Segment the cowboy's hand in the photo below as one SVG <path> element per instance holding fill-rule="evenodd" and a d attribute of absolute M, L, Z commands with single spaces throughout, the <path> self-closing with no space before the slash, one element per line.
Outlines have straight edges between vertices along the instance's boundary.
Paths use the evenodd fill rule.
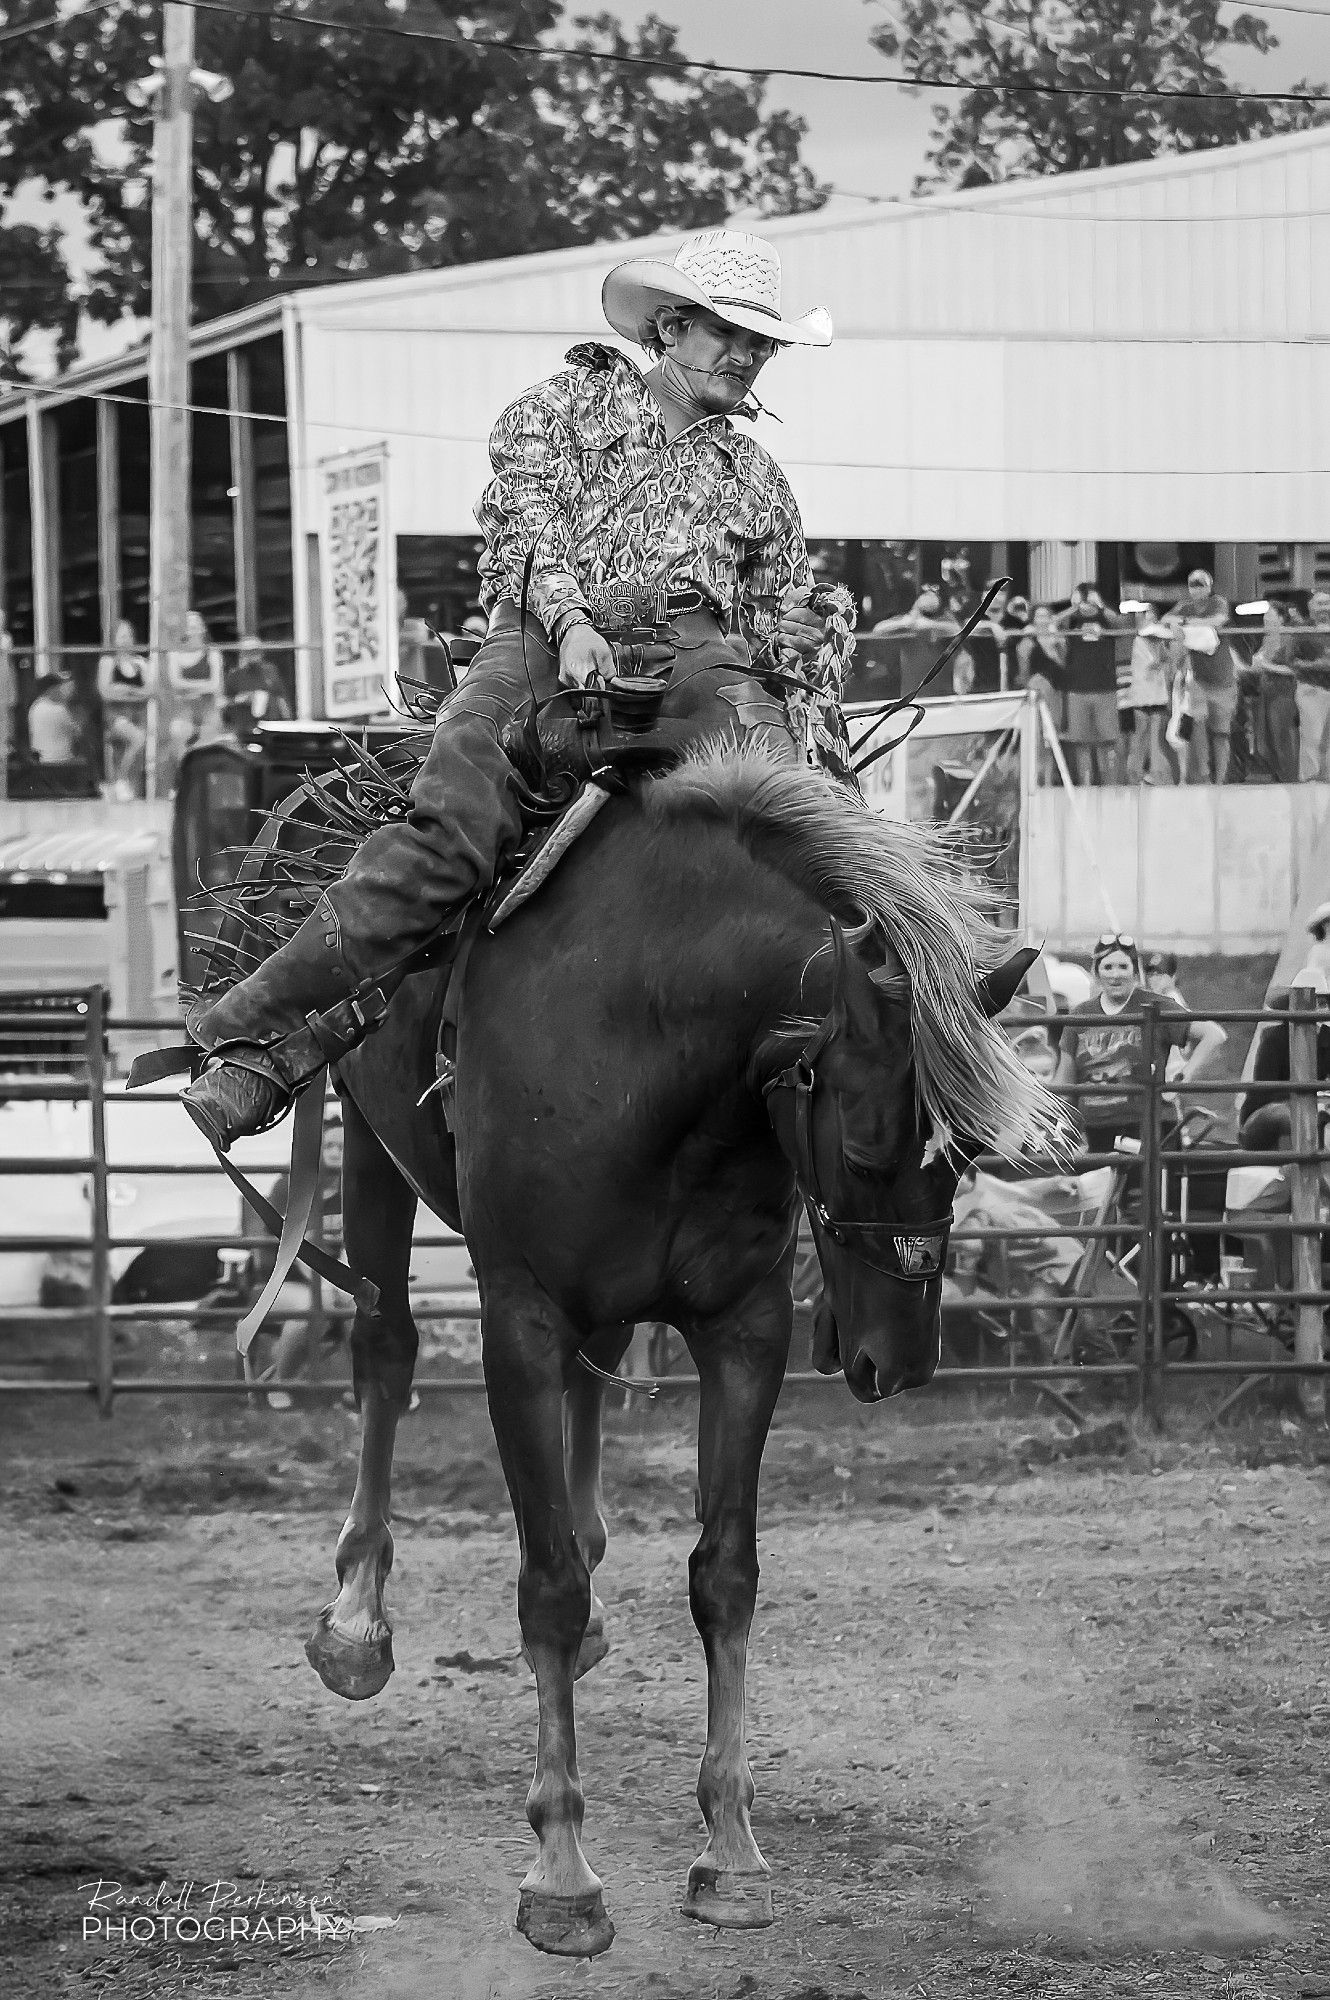
<path fill-rule="evenodd" d="M 559 646 L 559 680 L 567 687 L 583 687 L 594 676 L 607 681 L 616 671 L 615 654 L 610 644 L 590 623 L 578 623 L 569 628 Z"/>
<path fill-rule="evenodd" d="M 777 638 L 782 651 L 795 653 L 802 663 L 812 663 L 825 638 L 825 622 L 807 603 L 807 590 L 789 588 L 783 598 L 777 628 Z"/>

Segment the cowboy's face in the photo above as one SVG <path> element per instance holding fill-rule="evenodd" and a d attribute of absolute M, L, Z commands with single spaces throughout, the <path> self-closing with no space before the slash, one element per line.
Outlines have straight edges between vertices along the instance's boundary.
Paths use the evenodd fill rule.
<path fill-rule="evenodd" d="M 727 323 L 708 311 L 700 309 L 671 318 L 664 317 L 658 328 L 667 357 L 684 370 L 694 399 L 709 411 L 726 414 L 740 406 L 762 369 L 776 350 L 776 343 L 763 335 Z"/>

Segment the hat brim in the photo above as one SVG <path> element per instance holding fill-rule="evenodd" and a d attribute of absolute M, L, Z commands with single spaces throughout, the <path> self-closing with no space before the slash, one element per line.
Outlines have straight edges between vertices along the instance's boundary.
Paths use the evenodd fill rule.
<path fill-rule="evenodd" d="M 787 320 L 756 308 L 714 300 L 703 288 L 669 262 L 653 259 L 635 259 L 616 267 L 607 276 L 602 289 L 602 305 L 608 323 L 618 333 L 644 347 L 654 334 L 654 313 L 663 305 L 682 302 L 701 306 L 729 324 L 764 335 L 782 345 L 826 347 L 832 343 L 833 329 L 829 314 L 822 307 L 814 308 L 797 320 Z"/>

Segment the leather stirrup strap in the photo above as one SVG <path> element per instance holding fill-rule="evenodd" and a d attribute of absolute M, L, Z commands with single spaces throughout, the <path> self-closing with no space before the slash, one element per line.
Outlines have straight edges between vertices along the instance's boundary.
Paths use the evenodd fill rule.
<path fill-rule="evenodd" d="M 305 1091 L 296 1101 L 293 1126 L 292 1151 L 288 1199 L 273 1269 L 257 1301 L 236 1327 L 236 1347 L 244 1357 L 297 1259 L 308 1262 L 314 1270 L 319 1268 L 304 1240 L 318 1191 L 324 1110 L 324 1089 L 317 1087 Z M 338 1266 L 339 1275 L 331 1280 L 341 1289 L 352 1289 L 361 1303 L 357 1282 L 348 1270 L 349 1288 L 344 1282 Z M 222 1160 L 234 1179 L 239 1173 Z"/>
<path fill-rule="evenodd" d="M 366 1311 L 373 1311 L 378 1299 L 378 1288 L 367 1278 L 359 1278 L 349 1267 L 306 1239 L 298 1251 L 298 1260 L 338 1290 L 349 1295 Z M 260 1194 L 249 1179 L 226 1155 L 217 1153 L 218 1163 L 269 1232 L 276 1238 L 280 1237 L 284 1224 L 283 1214 Z"/>

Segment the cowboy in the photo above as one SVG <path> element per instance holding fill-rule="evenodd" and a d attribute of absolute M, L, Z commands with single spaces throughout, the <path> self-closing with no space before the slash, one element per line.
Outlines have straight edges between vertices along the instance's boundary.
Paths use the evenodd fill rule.
<path fill-rule="evenodd" d="M 187 1017 L 191 1036 L 210 1056 L 183 1102 L 216 1147 L 273 1124 L 312 1077 L 355 1047 L 384 1009 L 398 967 L 473 899 L 486 893 L 522 834 L 518 775 L 499 738 L 535 686 L 580 688 L 615 675 L 614 630 L 655 625 L 687 648 L 689 680 L 722 663 L 742 674 L 745 660 L 727 634 L 733 619 L 744 642 L 808 673 L 829 628 L 808 606 L 812 579 L 797 506 L 780 467 L 730 419 L 758 413 L 751 391 L 763 366 L 784 345 L 829 346 L 832 322 L 821 308 L 789 321 L 781 315 L 781 265 L 773 246 L 750 234 L 718 229 L 689 237 L 670 260 L 638 257 L 610 271 L 601 298 L 609 325 L 653 358 L 645 374 L 622 351 L 594 342 L 572 348 L 565 369 L 521 396 L 500 417 L 489 443 L 494 474 L 475 510 L 487 546 L 481 564 L 487 635 L 462 684 L 441 710 L 431 746 L 412 788 L 409 813 L 374 830 L 291 939 L 224 996 L 198 1002 Z"/>

